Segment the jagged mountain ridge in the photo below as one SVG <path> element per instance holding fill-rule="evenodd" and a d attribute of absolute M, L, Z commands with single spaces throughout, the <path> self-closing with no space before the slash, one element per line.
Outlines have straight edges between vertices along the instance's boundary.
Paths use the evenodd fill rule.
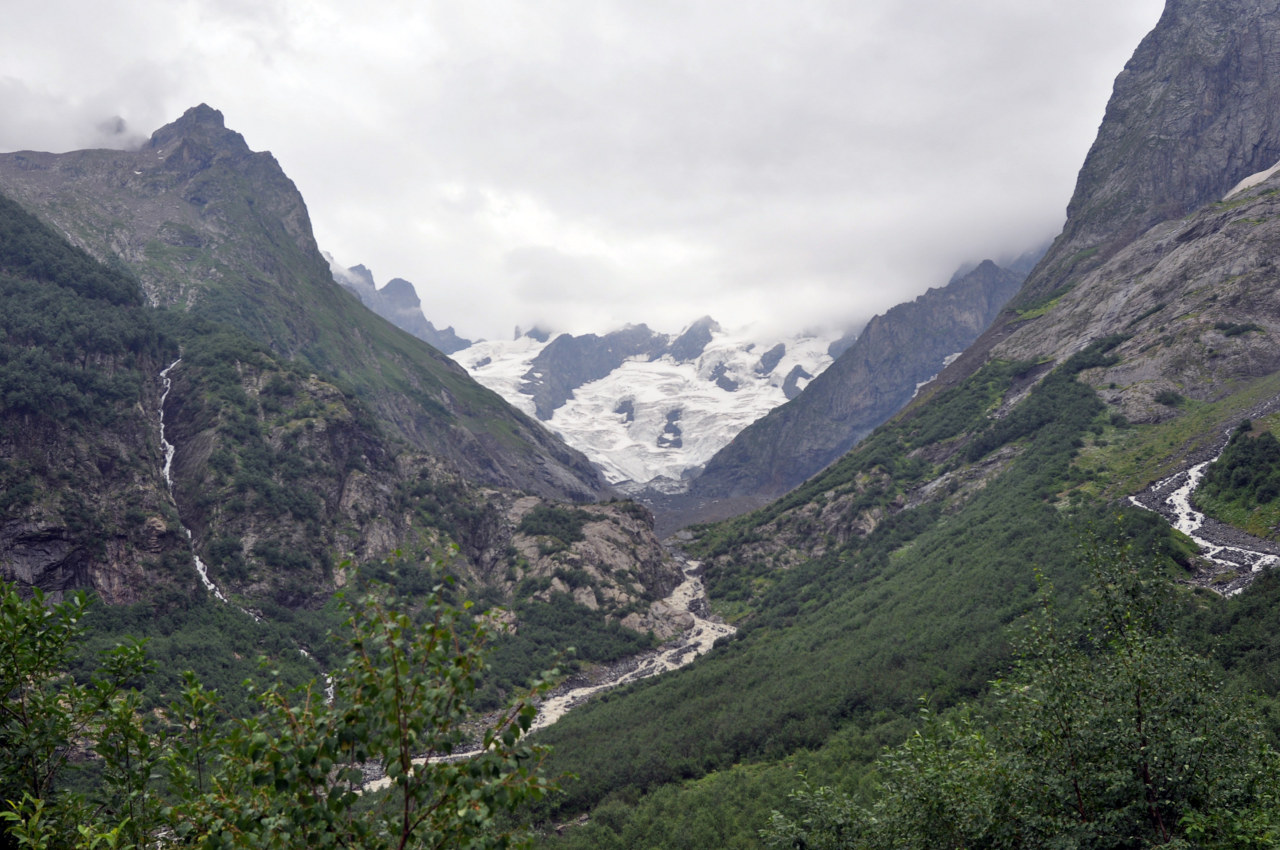
<path fill-rule="evenodd" d="M 369 309 L 445 354 L 451 354 L 470 345 L 471 341 L 458 336 L 452 326 L 439 330 L 424 315 L 419 297 L 412 283 L 401 278 L 393 278 L 380 288 L 376 286 L 372 272 L 362 265 L 344 268 L 329 258 L 332 273 L 335 280 L 358 297 Z"/>
<path fill-rule="evenodd" d="M 153 305 L 177 307 L 197 316 L 227 323 L 287 358 L 301 358 L 320 371 L 344 380 L 366 399 L 390 431 L 417 449 L 446 459 L 465 476 L 491 484 L 528 489 L 554 498 L 595 499 L 608 491 L 588 461 L 476 383 L 448 357 L 368 313 L 353 296 L 336 284 L 316 245 L 302 197 L 270 153 L 253 153 L 239 134 L 225 128 L 221 114 L 203 104 L 157 132 L 140 151 L 81 151 L 62 154 L 23 152 L 0 155 L 0 190 L 6 191 L 100 260 L 127 263 Z"/>
<path fill-rule="evenodd" d="M 538 416 L 569 443 L 587 454 L 612 483 L 678 489 L 712 454 L 748 424 L 797 393 L 830 363 L 831 340 L 815 336 L 755 340 L 750 331 L 726 332 L 709 318 L 702 318 L 675 336 L 655 332 L 642 324 L 601 335 L 527 334 L 510 341 L 480 342 L 454 355 L 475 377 L 530 414 Z"/>
<path fill-rule="evenodd" d="M 874 428 L 906 404 L 920 384 L 930 379 L 983 332 L 1021 285 L 1024 276 L 986 261 L 947 283 L 873 318 L 852 345 L 797 396 L 747 427 L 708 461 L 705 470 L 691 483 L 689 494 L 668 500 L 655 496 L 655 508 L 662 513 L 689 512 L 701 518 L 732 515 L 786 493 L 835 460 Z"/>
<path fill-rule="evenodd" d="M 1149 463 L 1146 480 L 1130 477 L 1113 482 L 1105 495 L 1123 499 L 1222 440 L 1226 428 L 1250 413 L 1267 416 L 1280 405 L 1268 383 L 1280 370 L 1280 356 L 1272 340 L 1280 325 L 1274 282 L 1276 257 L 1280 254 L 1280 179 L 1272 169 L 1280 142 L 1273 105 L 1280 94 L 1280 39 L 1267 24 L 1280 7 L 1274 2 L 1210 4 L 1185 0 L 1169 0 L 1160 20 L 1119 75 L 1101 127 L 1080 174 L 1064 228 L 1004 312 L 893 421 L 909 422 L 994 362 L 1038 364 L 988 416 L 1005 419 L 1053 369 L 1101 340 L 1113 339 L 1115 361 L 1079 373 L 1119 423 L 1153 426 L 1172 425 L 1188 415 L 1179 398 L 1217 406 L 1210 424 Z M 811 511 L 823 501 L 821 477 L 808 483 L 796 511 Z M 938 497 L 938 482 L 926 482 L 915 499 L 904 498 L 903 506 Z M 1000 475 L 1003 465 L 973 473 L 985 486 Z M 1232 193 L 1242 181 L 1252 185 Z"/>
<path fill-rule="evenodd" d="M 560 763 L 584 778 L 570 789 L 572 806 L 585 806 L 621 788 L 615 800 L 636 800 L 660 782 L 680 783 L 661 796 L 669 812 L 707 813 L 671 796 L 719 786 L 690 779 L 715 768 L 760 775 L 771 769 L 793 776 L 796 763 L 852 762 L 909 732 L 920 694 L 931 694 L 936 711 L 983 693 L 1006 657 L 1005 629 L 1032 605 L 1037 569 L 1069 600 L 1081 590 L 1080 570 L 1072 565 L 1077 520 L 1127 518 L 1120 530 L 1161 557 L 1170 574 L 1190 578 L 1194 561 L 1125 500 L 1247 415 L 1275 428 L 1269 406 L 1279 393 L 1274 348 L 1275 182 L 1130 235 L 1091 268 L 1055 280 L 1047 270 L 1030 283 L 1055 297 L 1028 296 L 899 415 L 809 483 L 761 513 L 701 533 L 700 549 L 717 604 L 741 618 L 740 637 L 719 647 L 707 661 L 667 680 L 629 690 L 550 731 Z M 1250 648 L 1275 696 L 1274 630 L 1261 629 Z M 740 795 L 752 839 L 762 813 L 786 802 L 763 782 L 772 795 Z M 1245 28 L 1269 21 L 1244 5 L 1230 8 Z M 1221 611 L 1226 603 L 1204 594 L 1193 599 L 1200 611 Z M 1229 613 L 1260 617 L 1275 595 Z M 620 822 L 628 805 L 614 802 L 602 827 Z M 830 749 L 810 762 L 808 754 L 831 742 Z M 596 756 L 585 769 L 571 760 Z"/>
<path fill-rule="evenodd" d="M 1237 181 L 1280 162 L 1280 34 L 1271 24 L 1280 7 L 1274 0 L 1253 4 L 1240 2 L 1208 3 L 1198 0 L 1169 0 L 1156 27 L 1142 42 L 1117 78 L 1100 129 L 1079 174 L 1064 229 L 1036 271 L 1021 298 L 1024 303 L 1049 296 L 1081 274 L 1109 259 L 1118 249 L 1156 223 L 1182 216 L 1223 196 Z"/>
<path fill-rule="evenodd" d="M 122 385 L 127 411 L 117 426 L 91 432 L 50 421 L 39 399 L 56 397 L 58 383 L 34 385 L 1 409 L 0 468 L 8 495 L 0 528 L 0 575 L 56 593 L 89 587 L 110 603 L 203 600 L 207 590 L 261 614 L 320 606 L 351 577 L 339 561 L 373 562 L 399 551 L 446 568 L 474 592 L 522 605 L 568 596 L 578 617 L 604 629 L 613 618 L 662 635 L 678 630 L 672 611 L 649 609 L 683 578 L 680 569 L 659 545 L 646 510 L 620 503 L 583 509 L 557 504 L 556 499 L 590 500 L 609 493 L 589 461 L 471 379 L 449 358 L 371 313 L 334 281 L 312 238 L 302 198 L 269 154 L 254 154 L 213 109 L 201 105 L 161 130 L 140 151 L 28 152 L 0 156 L 0 185 L 112 266 L 116 286 L 155 305 L 138 320 L 159 326 L 162 344 L 129 372 L 137 383 Z M 40 225 L 27 228 L 53 270 L 96 265 Z M 11 319 L 34 322 L 42 268 L 15 280 Z M 99 361 L 79 348 L 94 332 L 66 327 L 69 339 L 31 343 L 55 346 L 54 359 L 70 352 L 81 368 Z M 569 539 L 547 542 L 545 527 L 577 529 Z M 68 289 L 68 316 L 92 308 Z M 550 525 L 525 522 L 540 512 L 558 519 Z M 11 238 L 0 250 L 28 250 Z M 10 338 L 35 333 L 23 325 Z M 30 409 L 13 406 L 30 395 Z"/>
<path fill-rule="evenodd" d="M 366 405 L 336 386 L 218 324 L 144 307 L 135 280 L 118 269 L 105 269 L 0 194 L 0 283 L 7 304 L 0 386 L 0 578 L 57 595 L 88 588 L 109 604 L 192 604 L 212 593 L 260 616 L 321 605 L 352 576 L 337 563 L 346 556 L 361 564 L 398 552 L 441 560 L 470 588 L 519 602 L 565 594 L 592 616 L 611 616 L 664 636 L 680 629 L 671 611 L 651 609 L 682 577 L 652 533 L 652 520 L 643 509 L 623 503 L 594 506 L 588 513 L 520 492 L 476 488 L 440 458 L 408 451 L 384 433 Z M 524 521 L 539 510 L 578 523 L 582 533 L 544 553 L 548 541 Z M 572 569 L 575 580 L 571 588 L 559 577 Z"/>

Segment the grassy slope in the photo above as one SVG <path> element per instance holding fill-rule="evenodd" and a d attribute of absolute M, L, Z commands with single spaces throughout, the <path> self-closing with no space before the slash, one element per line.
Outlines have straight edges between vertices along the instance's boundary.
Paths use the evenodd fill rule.
<path fill-rule="evenodd" d="M 704 531 L 696 548 L 713 563 L 709 585 L 737 599 L 723 608 L 743 616 L 741 635 L 692 668 L 611 697 L 570 716 L 546 735 L 558 747 L 557 764 L 578 774 L 553 817 L 601 805 L 593 827 L 563 839 L 567 846 L 605 846 L 662 815 L 701 835 L 717 835 L 721 846 L 746 846 L 770 809 L 783 804 L 781 775 L 818 762 L 817 776 L 857 787 L 875 747 L 851 747 L 849 742 L 892 739 L 911 724 L 917 698 L 926 694 L 941 706 L 980 696 L 1008 661 L 1005 633 L 1033 598 L 1035 569 L 1045 573 L 1070 605 L 1081 584 L 1077 553 L 1090 534 L 1118 534 L 1162 555 L 1175 578 L 1189 552 L 1156 516 L 1108 501 L 1167 467 L 1193 443 L 1276 389 L 1276 376 L 1245 384 L 1232 396 L 1161 425 L 1117 427 L 1093 392 L 1061 368 L 998 426 L 980 425 L 1025 366 L 995 364 L 937 402 L 884 427 L 828 471 L 769 509 Z M 864 509 L 899 503 L 915 483 L 951 471 L 956 478 L 1002 456 L 998 479 L 961 502 L 962 488 L 943 508 L 924 506 L 888 515 L 873 533 L 780 572 L 761 549 L 803 527 L 805 510 L 862 481 Z M 1244 686 L 1274 698 L 1280 678 L 1280 644 L 1251 618 L 1269 624 L 1280 581 L 1268 581 L 1231 602 L 1200 593 L 1189 596 L 1188 635 L 1203 648 L 1218 634 L 1220 658 Z M 922 470 L 916 446 L 948 446 L 952 454 Z M 623 819 L 609 801 L 634 801 L 647 791 L 635 816 Z M 718 813 L 694 812 L 708 805 L 707 787 L 726 788 Z M 894 472 L 876 495 L 865 484 L 877 470 Z M 651 846 L 716 846 L 672 841 Z M 729 800 L 745 794 L 746 811 Z"/>

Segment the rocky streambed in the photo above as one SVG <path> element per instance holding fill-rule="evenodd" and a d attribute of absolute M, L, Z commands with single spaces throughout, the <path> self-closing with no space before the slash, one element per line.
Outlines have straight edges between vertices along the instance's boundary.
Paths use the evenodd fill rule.
<path fill-rule="evenodd" d="M 736 631 L 734 627 L 713 617 L 701 578 L 701 562 L 686 559 L 676 550 L 671 552 L 681 564 L 685 579 L 661 604 L 672 610 L 685 627 L 682 633 L 658 648 L 568 679 L 548 696 L 539 707 L 539 715 L 533 726 L 535 730 L 554 723 L 568 711 L 597 693 L 684 666 L 711 649 L 717 639 L 730 635 Z"/>
<path fill-rule="evenodd" d="M 1202 479 L 1208 466 L 1222 454 L 1236 426 L 1232 426 L 1217 444 L 1188 457 L 1186 468 L 1153 484 L 1142 492 L 1130 497 L 1130 503 L 1159 513 L 1176 529 L 1186 534 L 1201 548 L 1200 562 L 1190 582 L 1227 596 L 1241 592 L 1263 570 L 1280 564 L 1280 543 L 1259 538 L 1207 516 L 1195 509 L 1191 502 L 1192 494 Z M 1273 412 L 1280 405 L 1280 400 L 1271 400 L 1250 411 L 1247 419 Z"/>
<path fill-rule="evenodd" d="M 671 610 L 684 627 L 681 633 L 656 648 L 608 665 L 602 665 L 571 676 L 550 692 L 541 703 L 531 731 L 536 731 L 553 724 L 573 708 L 585 702 L 595 694 L 687 665 L 713 647 L 717 639 L 733 634 L 737 629 L 712 615 L 705 589 L 701 580 L 702 562 L 687 559 L 679 550 L 670 549 L 671 554 L 681 566 L 685 578 L 660 604 Z M 390 784 L 375 765 L 366 765 L 364 790 L 378 790 Z M 480 751 L 476 748 L 444 757 L 450 760 L 465 759 Z M 418 763 L 434 759 L 424 756 Z"/>

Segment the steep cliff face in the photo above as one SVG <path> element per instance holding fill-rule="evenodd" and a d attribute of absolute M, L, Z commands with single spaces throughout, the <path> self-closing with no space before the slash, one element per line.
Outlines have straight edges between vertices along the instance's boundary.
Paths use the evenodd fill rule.
<path fill-rule="evenodd" d="M 1205 3 L 1170 0 L 1162 18 L 1118 78 L 1107 115 L 1081 174 L 1063 233 L 1002 316 L 877 434 L 787 498 L 740 522 L 737 544 L 721 548 L 722 566 L 750 562 L 795 566 L 836 551 L 911 512 L 935 510 L 942 516 L 964 515 L 982 501 L 1007 503 L 985 515 L 1012 527 L 1016 511 L 1051 507 L 1042 519 L 1047 528 L 1070 511 L 1126 503 L 1168 476 L 1212 457 L 1227 433 L 1247 418 L 1266 431 L 1280 429 L 1280 297 L 1275 286 L 1280 245 L 1280 173 L 1270 173 L 1280 155 L 1280 37 L 1274 29 L 1276 3 Z M 1204 554 L 1187 558 L 1185 582 L 1238 587 L 1252 579 L 1250 562 L 1233 565 Z M 1048 462 L 1027 463 L 1054 438 L 1062 441 L 1051 477 Z M 1019 476 L 1041 476 L 1037 489 L 1013 498 Z M 1050 433 L 1077 415 L 1076 433 Z M 1249 546 L 1241 530 L 1226 530 L 1238 545 Z M 869 327 L 858 344 L 881 332 Z"/>
<path fill-rule="evenodd" d="M 336 283 L 314 244 L 302 199 L 269 154 L 253 153 L 212 109 L 199 106 L 135 152 L 87 151 L 61 155 L 25 153 L 0 156 L 0 186 L 11 188 L 44 222 L 0 196 L 0 281 L 6 307 L 0 321 L 0 577 L 54 593 L 89 588 L 111 603 L 195 600 L 211 594 L 257 614 L 320 606 L 351 577 L 341 561 L 376 561 L 394 554 L 441 564 L 489 600 L 530 605 L 529 593 L 565 590 L 599 621 L 648 618 L 651 605 L 682 576 L 678 564 L 660 550 L 649 515 L 603 506 L 587 541 L 535 559 L 522 557 L 521 516 L 511 505 L 567 511 L 557 500 L 589 501 L 607 493 L 595 468 L 543 428 L 473 381 L 450 359 L 370 313 Z M 45 225 L 51 223 L 86 249 L 74 248 Z"/>
<path fill-rule="evenodd" d="M 1022 282 L 1022 276 L 987 261 L 944 287 L 932 290 L 871 320 L 857 340 L 797 397 L 751 425 L 712 458 L 690 489 L 673 507 L 705 509 L 706 504 L 723 500 L 729 509 L 756 505 L 787 492 L 846 452 L 851 446 L 909 401 L 918 385 L 938 373 L 950 357 L 964 350 L 987 326 Z"/>
<path fill-rule="evenodd" d="M 1110 260 L 1083 276 L 1044 313 L 1009 323 L 1006 337 L 992 348 L 992 358 L 1064 360 L 1090 341 L 1116 333 L 1127 338 L 1115 348 L 1119 363 L 1087 374 L 1088 382 L 1132 423 L 1158 423 L 1181 415 L 1180 406 L 1156 401 L 1174 394 L 1205 402 L 1219 401 L 1248 382 L 1280 371 L 1280 295 L 1275 286 L 1280 245 L 1280 178 L 1272 178 L 1223 202 L 1211 203 L 1194 214 L 1157 225 L 1115 253 Z"/>
<path fill-rule="evenodd" d="M 1158 222 L 1179 217 L 1223 196 L 1237 181 L 1280 162 L 1280 33 L 1273 24 L 1280 10 L 1277 0 L 1224 0 L 1171 0 L 1154 30 L 1143 40 L 1117 80 L 1098 135 L 1080 172 L 1063 233 L 1032 276 L 1020 303 L 1048 297 L 1074 277 L 1105 262 L 1120 248 Z"/>
<path fill-rule="evenodd" d="M 553 498 L 595 499 L 608 491 L 589 461 L 477 383 L 446 356 L 370 313 L 333 280 L 328 264 L 317 249 L 303 199 L 271 154 L 251 152 L 241 135 L 225 128 L 221 113 L 202 104 L 160 130 L 138 151 L 82 151 L 63 154 L 19 153 L 0 155 L 0 187 L 93 255 L 106 262 L 123 262 L 141 282 L 148 301 L 234 327 L 279 355 L 343 382 L 367 402 L 388 431 L 418 450 L 446 459 L 463 475 L 488 484 L 525 489 Z"/>
<path fill-rule="evenodd" d="M 118 271 L 106 269 L 65 244 L 9 199 L 0 196 L 0 379 L 0 577 L 57 594 L 74 587 L 94 587 L 108 602 L 133 602 L 155 585 L 186 585 L 190 576 L 169 570 L 189 555 L 161 476 L 162 455 L 153 417 L 160 401 L 151 378 L 176 351 L 141 302 L 135 282 Z"/>

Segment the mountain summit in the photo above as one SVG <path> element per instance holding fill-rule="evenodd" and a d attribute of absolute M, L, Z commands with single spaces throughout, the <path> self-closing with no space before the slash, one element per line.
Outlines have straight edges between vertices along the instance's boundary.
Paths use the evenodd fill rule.
<path fill-rule="evenodd" d="M 191 150 L 200 147 L 220 155 L 246 156 L 252 153 L 242 135 L 226 128 L 223 114 L 204 103 L 187 110 L 179 119 L 155 131 L 141 150 L 155 153 L 159 157 L 168 161 L 177 149 Z"/>
<path fill-rule="evenodd" d="M 56 154 L 24 152 L 0 155 L 0 188 L 46 220 L 77 245 L 104 262 L 126 264 L 153 305 L 177 308 L 192 316 L 225 323 L 278 354 L 345 381 L 370 404 L 391 432 L 416 449 L 443 459 L 464 476 L 485 483 L 531 490 L 546 496 L 590 500 L 608 491 L 589 461 L 470 379 L 451 359 L 369 313 L 333 279 L 329 264 L 318 250 L 303 197 L 269 152 L 252 152 L 240 134 L 226 128 L 221 112 L 201 104 L 155 132 L 148 143 L 135 152 L 93 150 Z"/>
<path fill-rule="evenodd" d="M 1222 196 L 1241 179 L 1280 163 L 1280 31 L 1273 25 L 1280 13 L 1278 0 L 1169 0 L 1157 25 L 1141 43 L 1117 79 L 1098 134 L 1079 173 L 1064 230 L 1033 276 L 1022 300 L 1047 296 L 1074 275 L 1094 268 L 1152 225 L 1184 215 Z"/>

